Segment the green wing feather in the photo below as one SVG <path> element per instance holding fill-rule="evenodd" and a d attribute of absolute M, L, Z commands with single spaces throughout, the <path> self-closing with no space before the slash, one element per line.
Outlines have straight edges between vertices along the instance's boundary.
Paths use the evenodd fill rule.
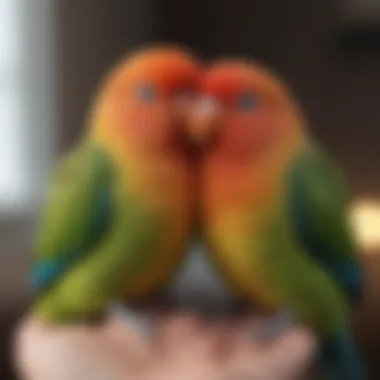
<path fill-rule="evenodd" d="M 36 258 L 32 273 L 32 283 L 36 289 L 40 291 L 52 285 L 68 271 L 76 261 L 84 257 L 100 240 L 107 227 L 111 217 L 111 201 L 110 190 L 111 172 L 109 163 L 101 149 L 93 144 L 87 143 L 79 146 L 76 150 L 63 160 L 54 176 L 53 181 L 44 215 L 36 248 Z"/>
<path fill-rule="evenodd" d="M 360 299 L 362 291 L 362 280 L 356 245 L 349 227 L 347 210 L 348 200 L 345 183 L 342 174 L 329 158 L 316 148 L 309 147 L 300 153 L 292 165 L 289 177 L 289 196 L 292 219 L 299 240 L 307 251 L 325 268 L 333 275 L 353 301 Z"/>
<path fill-rule="evenodd" d="M 64 161 L 62 166 L 56 175 L 43 221 L 41 232 L 37 245 L 36 262 L 33 271 L 33 280 L 39 290 L 32 310 L 41 318 L 60 323 L 75 321 L 100 315 L 112 300 L 120 298 L 126 286 L 132 287 L 139 275 L 151 262 L 155 254 L 155 248 L 159 244 L 163 229 L 168 228 L 166 219 L 157 214 L 138 195 L 128 192 L 116 179 L 117 174 L 114 167 L 103 150 L 91 143 L 77 150 Z"/>

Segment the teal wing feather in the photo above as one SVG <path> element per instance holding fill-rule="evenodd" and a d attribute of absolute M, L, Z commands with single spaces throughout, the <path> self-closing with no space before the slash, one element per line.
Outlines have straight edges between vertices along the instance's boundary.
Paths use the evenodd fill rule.
<path fill-rule="evenodd" d="M 64 275 L 76 261 L 82 258 L 99 242 L 109 223 L 112 211 L 111 190 L 111 167 L 104 152 L 98 147 L 88 143 L 80 146 L 62 161 L 54 175 L 48 201 L 44 213 L 35 251 L 35 262 L 32 269 L 31 278 L 32 285 L 36 291 L 40 291 L 52 285 Z"/>
<path fill-rule="evenodd" d="M 313 258 L 331 273 L 342 287 L 353 302 L 360 300 L 362 295 L 362 275 L 357 253 L 357 248 L 351 231 L 348 224 L 348 215 L 347 210 L 348 200 L 345 183 L 342 174 L 329 158 L 316 148 L 309 147 L 300 153 L 291 166 L 289 177 L 289 201 L 292 220 L 299 241 Z"/>

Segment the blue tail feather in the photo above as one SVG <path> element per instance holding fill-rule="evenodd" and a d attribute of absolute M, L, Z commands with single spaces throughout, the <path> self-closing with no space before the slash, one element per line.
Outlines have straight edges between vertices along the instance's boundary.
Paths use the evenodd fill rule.
<path fill-rule="evenodd" d="M 51 285 L 57 278 L 61 276 L 70 265 L 73 257 L 68 256 L 64 259 L 53 259 L 44 261 L 39 263 L 33 268 L 30 279 L 30 284 L 33 290 L 38 291 L 42 289 Z"/>
<path fill-rule="evenodd" d="M 341 331 L 323 342 L 322 345 L 319 359 L 322 378 L 325 380 L 365 380 L 366 378 L 360 356 L 350 332 L 348 329 Z"/>

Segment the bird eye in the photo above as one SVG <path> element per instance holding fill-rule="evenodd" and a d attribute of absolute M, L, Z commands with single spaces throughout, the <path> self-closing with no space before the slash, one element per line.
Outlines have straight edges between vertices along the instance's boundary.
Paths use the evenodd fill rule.
<path fill-rule="evenodd" d="M 137 87 L 137 98 L 144 102 L 151 102 L 157 99 L 157 94 L 156 90 L 152 85 L 146 84 L 142 84 Z"/>
<path fill-rule="evenodd" d="M 237 101 L 237 105 L 240 110 L 245 111 L 250 111 L 256 108 L 259 104 L 259 100 L 257 95 L 250 93 L 243 93 L 238 97 Z"/>

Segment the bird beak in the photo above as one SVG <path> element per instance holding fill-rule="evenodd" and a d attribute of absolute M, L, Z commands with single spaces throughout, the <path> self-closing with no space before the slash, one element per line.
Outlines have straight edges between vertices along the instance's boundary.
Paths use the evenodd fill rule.
<path fill-rule="evenodd" d="M 174 100 L 173 107 L 174 112 L 173 117 L 174 115 L 174 120 L 183 128 L 187 125 L 191 114 L 194 102 L 195 97 L 190 94 L 182 94 L 177 96 Z"/>
<path fill-rule="evenodd" d="M 202 145 L 206 143 L 211 137 L 215 129 L 217 122 L 219 119 L 221 111 L 220 107 L 218 103 L 213 97 L 207 96 L 199 96 L 195 101 L 192 108 L 192 111 L 189 116 L 188 123 L 188 136 L 192 142 L 198 145 Z"/>

